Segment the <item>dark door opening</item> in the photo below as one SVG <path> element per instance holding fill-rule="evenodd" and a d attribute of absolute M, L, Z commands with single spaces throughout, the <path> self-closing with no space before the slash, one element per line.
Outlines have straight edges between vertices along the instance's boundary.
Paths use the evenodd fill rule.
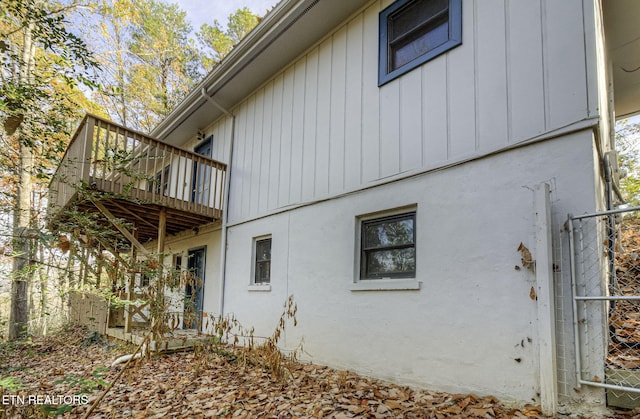
<path fill-rule="evenodd" d="M 188 259 L 187 266 L 188 270 L 187 281 L 185 288 L 184 319 L 184 328 L 197 329 L 201 328 L 203 308 L 203 294 L 205 278 L 205 264 L 206 246 L 188 250 Z"/>

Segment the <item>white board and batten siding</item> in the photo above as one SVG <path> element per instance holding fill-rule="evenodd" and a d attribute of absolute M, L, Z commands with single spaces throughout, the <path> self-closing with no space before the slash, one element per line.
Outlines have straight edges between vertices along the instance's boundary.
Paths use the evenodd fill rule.
<path fill-rule="evenodd" d="M 378 14 L 390 1 L 372 2 L 264 85 L 235 109 L 236 127 L 230 199 L 230 223 L 246 221 L 288 206 L 325 198 L 365 187 L 386 178 L 432 169 L 508 147 L 593 116 L 597 111 L 597 101 L 585 68 L 590 54 L 585 49 L 585 13 L 582 0 L 551 1 L 484 0 L 480 2 L 468 0 L 463 2 L 463 41 L 462 45 L 381 87 L 377 83 L 378 37 Z M 228 156 L 229 121 L 221 121 L 216 138 L 225 138 L 213 157 Z"/>
<path fill-rule="evenodd" d="M 194 150 L 202 141 L 210 136 L 213 136 L 212 156 L 210 157 L 224 163 L 228 163 L 231 145 L 232 131 L 232 122 L 230 118 L 222 118 L 217 121 L 205 129 L 202 133 L 202 138 L 196 138 L 195 136 L 185 143 L 180 146 L 188 150 Z"/>

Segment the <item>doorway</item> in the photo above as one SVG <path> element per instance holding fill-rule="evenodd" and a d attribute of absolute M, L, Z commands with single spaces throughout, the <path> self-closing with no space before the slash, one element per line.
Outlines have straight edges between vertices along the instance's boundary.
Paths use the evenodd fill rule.
<path fill-rule="evenodd" d="M 206 246 L 201 247 L 188 250 L 187 272 L 188 272 L 185 288 L 184 317 L 184 327 L 190 329 L 198 329 L 201 327 L 203 308 L 203 295 L 205 279 Z"/>
<path fill-rule="evenodd" d="M 205 205 L 209 204 L 209 199 L 212 168 L 207 165 L 199 165 L 198 162 L 194 162 L 193 164 L 191 201 L 196 203 Z M 195 147 L 194 152 L 200 155 L 211 158 L 212 154 L 213 136 L 209 136 L 209 137 L 196 147 Z"/>

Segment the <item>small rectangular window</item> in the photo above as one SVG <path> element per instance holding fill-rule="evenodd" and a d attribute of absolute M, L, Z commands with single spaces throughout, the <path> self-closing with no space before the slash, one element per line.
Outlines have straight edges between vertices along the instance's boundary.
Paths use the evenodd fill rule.
<path fill-rule="evenodd" d="M 272 238 L 256 239 L 255 242 L 255 249 L 254 284 L 270 284 L 271 251 Z"/>
<path fill-rule="evenodd" d="M 379 24 L 380 35 L 379 54 L 379 86 L 384 84 L 430 60 L 461 43 L 461 28 L 462 24 L 461 13 L 461 0 L 398 0 L 380 13 Z"/>
<path fill-rule="evenodd" d="M 398 214 L 374 219 L 362 220 L 361 225 L 361 263 L 360 276 L 362 280 L 387 278 L 415 278 L 416 268 L 416 255 L 415 212 Z"/>
<path fill-rule="evenodd" d="M 140 280 L 140 286 L 145 287 L 149 286 L 151 277 L 151 274 L 147 272 L 143 272 L 141 275 Z"/>
<path fill-rule="evenodd" d="M 171 165 L 167 165 L 164 169 L 156 173 L 155 177 L 149 182 L 148 187 L 148 192 L 153 192 L 157 195 L 160 195 L 161 191 L 163 196 L 168 196 L 169 188 L 170 166 Z"/>

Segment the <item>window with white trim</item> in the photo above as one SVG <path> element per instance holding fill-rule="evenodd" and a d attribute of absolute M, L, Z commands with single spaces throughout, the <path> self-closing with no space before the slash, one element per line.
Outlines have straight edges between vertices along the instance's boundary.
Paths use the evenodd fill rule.
<path fill-rule="evenodd" d="M 462 5 L 461 0 L 398 0 L 382 11 L 379 16 L 379 86 L 384 84 L 417 67 L 462 43 Z"/>

